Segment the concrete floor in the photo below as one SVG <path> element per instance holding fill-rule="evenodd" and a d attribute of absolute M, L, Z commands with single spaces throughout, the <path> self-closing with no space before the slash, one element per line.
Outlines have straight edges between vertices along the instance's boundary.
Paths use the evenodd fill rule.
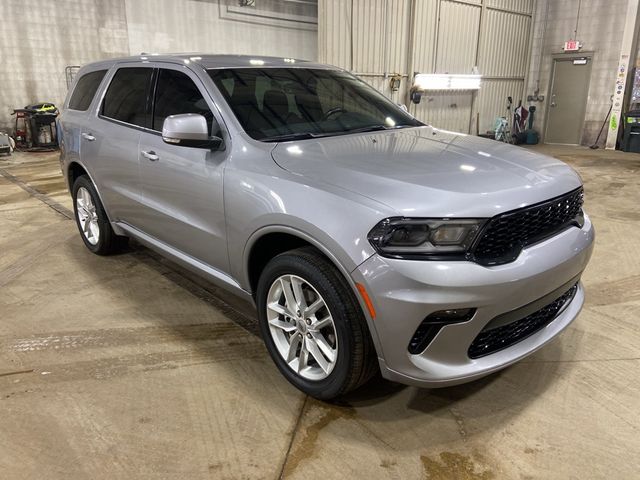
<path fill-rule="evenodd" d="M 576 166 L 586 183 L 586 207 L 596 226 L 598 238 L 594 256 L 584 278 L 588 301 L 579 319 L 556 341 L 522 362 L 498 374 L 472 384 L 440 390 L 421 390 L 377 380 L 335 406 L 304 397 L 279 375 L 257 335 L 251 311 L 140 246 L 109 259 L 92 255 L 83 245 L 70 215 L 71 202 L 60 177 L 56 154 L 17 154 L 0 160 L 0 478 L 115 479 L 376 478 L 404 479 L 577 478 L 640 478 L 640 214 L 640 155 L 579 148 L 537 147 Z"/>

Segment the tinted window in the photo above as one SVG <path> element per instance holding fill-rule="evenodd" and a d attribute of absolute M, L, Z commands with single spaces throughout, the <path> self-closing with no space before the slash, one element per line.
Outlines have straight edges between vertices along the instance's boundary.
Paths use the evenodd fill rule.
<path fill-rule="evenodd" d="M 84 111 L 88 109 L 97 90 L 102 80 L 106 73 L 106 70 L 101 70 L 88 73 L 82 76 L 78 81 L 70 98 L 68 108 L 70 109 Z"/>
<path fill-rule="evenodd" d="M 135 125 L 146 127 L 148 126 L 148 115 L 146 114 L 147 94 L 153 70 L 150 68 L 121 68 L 115 74 L 107 90 L 102 107 L 102 115 L 111 118 Z"/>
<path fill-rule="evenodd" d="M 275 141 L 282 137 L 303 136 L 326 136 L 344 134 L 356 131 L 375 130 L 418 126 L 423 124 L 367 84 L 347 72 L 330 70 L 295 68 L 241 68 L 237 69 L 215 69 L 208 72 L 227 101 L 247 133 L 257 140 Z"/>
<path fill-rule="evenodd" d="M 159 73 L 158 81 L 156 89 L 153 119 L 153 130 L 162 131 L 162 126 L 165 118 L 170 115 L 189 113 L 194 113 L 204 115 L 209 126 L 209 133 L 211 136 L 211 130 L 213 115 L 201 93 L 193 81 L 185 74 L 178 71 L 161 69 Z"/>

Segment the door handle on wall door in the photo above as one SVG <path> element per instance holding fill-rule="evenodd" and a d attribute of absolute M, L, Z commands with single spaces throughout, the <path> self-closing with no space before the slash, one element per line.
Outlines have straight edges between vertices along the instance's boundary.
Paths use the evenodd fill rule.
<path fill-rule="evenodd" d="M 82 133 L 82 137 L 85 139 L 89 141 L 93 141 L 95 140 L 95 136 L 94 136 L 89 133 Z"/>
<path fill-rule="evenodd" d="M 159 156 L 152 150 L 148 151 L 142 151 L 141 154 L 146 158 L 152 161 L 157 161 L 159 158 Z"/>

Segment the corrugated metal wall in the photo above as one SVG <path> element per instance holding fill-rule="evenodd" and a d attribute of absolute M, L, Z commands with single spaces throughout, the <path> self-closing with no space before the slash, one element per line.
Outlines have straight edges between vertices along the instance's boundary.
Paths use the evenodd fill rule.
<path fill-rule="evenodd" d="M 410 111 L 418 118 L 441 128 L 472 133 L 492 130 L 496 116 L 505 115 L 506 96 L 512 96 L 516 102 L 523 97 L 525 78 L 529 59 L 530 37 L 534 0 L 319 0 L 319 57 L 321 61 L 345 68 L 359 75 L 366 81 L 396 101 L 406 103 L 413 73 L 437 73 L 470 74 L 476 66 L 483 79 L 480 92 L 455 92 L 429 93 L 419 105 L 409 104 Z M 390 76 L 397 73 L 402 75 L 401 89 L 392 93 L 389 86 Z"/>

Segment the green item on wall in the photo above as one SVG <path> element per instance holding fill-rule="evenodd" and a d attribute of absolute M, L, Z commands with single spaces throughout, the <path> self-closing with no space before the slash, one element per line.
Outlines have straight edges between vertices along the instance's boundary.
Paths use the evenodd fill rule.
<path fill-rule="evenodd" d="M 617 128 L 617 118 L 615 114 L 611 116 L 610 127 L 613 131 L 614 130 Z"/>

